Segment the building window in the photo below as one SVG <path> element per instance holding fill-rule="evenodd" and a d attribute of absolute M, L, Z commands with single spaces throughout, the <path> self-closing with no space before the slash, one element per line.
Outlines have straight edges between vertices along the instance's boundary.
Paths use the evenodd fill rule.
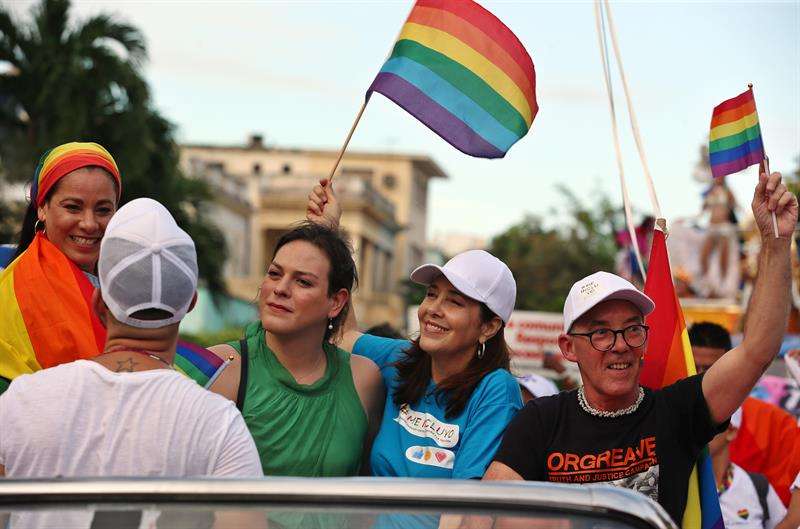
<path fill-rule="evenodd" d="M 341 176 L 349 178 L 358 178 L 367 181 L 371 182 L 374 175 L 374 170 L 370 168 L 358 167 L 342 167 L 341 172 Z"/>
<path fill-rule="evenodd" d="M 382 258 L 383 252 L 378 247 L 374 247 L 374 251 L 372 253 L 372 287 L 373 292 L 384 292 L 384 278 L 382 272 Z"/>
<path fill-rule="evenodd" d="M 389 173 L 383 176 L 382 182 L 384 187 L 388 190 L 395 190 L 397 183 L 396 175 Z"/>
<path fill-rule="evenodd" d="M 257 175 L 261 174 L 261 164 L 257 163 L 256 162 L 253 166 L 252 170 L 255 175 Z"/>
<path fill-rule="evenodd" d="M 392 281 L 391 278 L 391 262 L 392 258 L 391 253 L 380 249 L 376 247 L 373 259 L 373 267 L 374 271 L 373 276 L 374 291 L 383 293 L 391 290 Z"/>
<path fill-rule="evenodd" d="M 424 177 L 416 175 L 413 181 L 413 201 L 416 207 L 420 209 L 425 209 L 427 201 L 427 181 Z"/>

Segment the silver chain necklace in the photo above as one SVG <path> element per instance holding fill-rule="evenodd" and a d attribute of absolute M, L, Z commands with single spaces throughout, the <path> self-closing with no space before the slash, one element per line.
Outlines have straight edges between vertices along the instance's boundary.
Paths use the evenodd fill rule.
<path fill-rule="evenodd" d="M 606 418 L 613 418 L 631 414 L 637 410 L 643 400 L 644 392 L 641 386 L 639 387 L 638 396 L 635 402 L 628 407 L 613 411 L 598 410 L 592 407 L 588 402 L 585 396 L 584 386 L 581 386 L 578 390 L 578 402 L 582 409 L 587 413 L 591 415 Z"/>

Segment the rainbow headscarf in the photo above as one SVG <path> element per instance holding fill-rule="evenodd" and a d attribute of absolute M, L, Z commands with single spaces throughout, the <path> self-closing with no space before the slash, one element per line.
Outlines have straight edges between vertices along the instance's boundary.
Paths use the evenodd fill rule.
<path fill-rule="evenodd" d="M 121 190 L 121 179 L 119 170 L 114 159 L 106 149 L 97 143 L 87 142 L 70 142 L 46 151 L 40 160 L 35 170 L 31 190 L 31 201 L 38 206 L 42 205 L 48 192 L 57 181 L 72 171 L 89 166 L 98 166 L 106 170 L 113 176 L 117 183 L 117 197 L 119 201 Z"/>

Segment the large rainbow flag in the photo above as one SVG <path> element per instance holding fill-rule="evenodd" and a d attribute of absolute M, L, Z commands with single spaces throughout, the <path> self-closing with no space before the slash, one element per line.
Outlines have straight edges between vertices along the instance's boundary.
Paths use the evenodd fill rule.
<path fill-rule="evenodd" d="M 745 92 L 721 103 L 713 109 L 709 139 L 709 160 L 713 176 L 716 178 L 740 171 L 748 166 L 762 162 L 765 154 L 752 87 Z"/>
<path fill-rule="evenodd" d="M 91 308 L 91 298 L 94 288 L 83 272 L 40 232 L 26 251 L 10 264 L 0 275 L 0 376 L 10 381 L 17 376 L 78 359 L 96 356 L 102 350 L 105 340 L 105 329 Z"/>
<path fill-rule="evenodd" d="M 472 0 L 417 0 L 390 55 L 367 92 L 367 99 L 375 92 L 379 92 L 406 110 L 456 148 L 469 155 L 486 158 L 502 158 L 510 147 L 527 133 L 538 110 L 535 94 L 535 71 L 530 56 L 515 35 L 496 17 Z"/>
<path fill-rule="evenodd" d="M 663 230 L 656 229 L 654 232 L 644 292 L 655 302 L 655 309 L 646 319 L 650 327 L 647 356 L 640 379 L 642 384 L 652 389 L 658 389 L 695 374 L 696 370 L 684 317 L 674 287 Z M 682 523 L 683 529 L 725 529 L 708 451 L 705 447 L 694 468 L 689 481 L 687 503 Z"/>

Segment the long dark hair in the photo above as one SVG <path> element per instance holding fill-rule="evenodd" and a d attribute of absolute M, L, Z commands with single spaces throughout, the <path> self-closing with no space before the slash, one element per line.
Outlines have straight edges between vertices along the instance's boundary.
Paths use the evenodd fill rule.
<path fill-rule="evenodd" d="M 448 377 L 437 384 L 435 392 L 436 399 L 446 403 L 445 416 L 449 419 L 462 412 L 473 392 L 484 376 L 497 369 L 509 369 L 510 359 L 509 349 L 504 338 L 504 323 L 496 334 L 486 342 L 483 358 L 477 358 L 477 354 L 473 356 L 464 370 Z M 416 404 L 424 395 L 432 376 L 430 355 L 420 348 L 419 338 L 412 341 L 411 346 L 400 360 L 394 364 L 397 369 L 399 384 L 393 395 L 393 402 L 399 407 L 405 403 Z M 480 314 L 482 323 L 486 323 L 497 317 L 485 304 L 480 303 Z"/>
<path fill-rule="evenodd" d="M 345 234 L 340 230 L 333 230 L 325 226 L 309 221 L 305 221 L 296 225 L 280 237 L 273 252 L 273 258 L 284 245 L 296 241 L 306 241 L 321 250 L 328 258 L 330 265 L 330 270 L 328 276 L 328 296 L 331 296 L 343 288 L 351 293 L 358 282 L 356 266 L 352 256 L 353 251 Z M 349 303 L 340 312 L 331 322 L 333 328 L 326 328 L 324 339 L 326 343 L 332 337 L 338 335 L 347 316 Z"/>
<path fill-rule="evenodd" d="M 20 255 L 29 247 L 35 236 L 36 232 L 36 223 L 38 219 L 38 207 L 32 198 L 29 202 L 24 215 L 14 259 Z M 102 170 L 111 180 L 113 184 L 115 192 L 115 197 L 119 197 L 119 185 L 113 176 L 103 167 L 89 165 L 77 169 L 92 168 Z M 59 187 L 60 181 L 56 181 L 48 191 L 44 199 L 44 203 L 48 203 Z M 117 201 L 115 208 L 119 205 Z"/>
<path fill-rule="evenodd" d="M 14 260 L 26 250 L 33 240 L 36 230 L 36 221 L 38 220 L 37 209 L 36 205 L 30 201 L 25 212 L 16 250 L 14 256 Z M 49 196 L 45 199 L 49 201 Z"/>

